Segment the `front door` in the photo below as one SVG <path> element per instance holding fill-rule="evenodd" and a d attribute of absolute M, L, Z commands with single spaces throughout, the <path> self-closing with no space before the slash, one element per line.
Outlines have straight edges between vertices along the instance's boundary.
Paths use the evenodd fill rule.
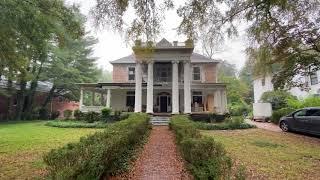
<path fill-rule="evenodd" d="M 168 103 L 167 99 L 168 100 L 167 96 L 160 96 L 160 112 L 167 112 L 167 107 Z"/>

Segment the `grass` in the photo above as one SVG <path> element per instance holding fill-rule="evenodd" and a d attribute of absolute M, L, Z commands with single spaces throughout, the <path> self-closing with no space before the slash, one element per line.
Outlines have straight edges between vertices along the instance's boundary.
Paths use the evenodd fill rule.
<path fill-rule="evenodd" d="M 237 165 L 245 165 L 248 179 L 316 179 L 320 177 L 320 139 L 288 133 L 273 132 L 260 129 L 249 129 L 247 130 L 221 131 L 202 131 L 202 134 L 209 136 L 213 136 L 215 140 L 224 144 L 229 155 L 235 160 Z"/>
<path fill-rule="evenodd" d="M 45 166 L 42 159 L 43 154 L 54 148 L 60 147 L 66 144 L 66 143 L 78 141 L 81 137 L 99 131 L 96 129 L 76 129 L 78 128 L 68 129 L 58 128 L 45 126 L 46 122 L 38 121 L 31 121 L 29 122 L 22 122 L 0 123 L 0 179 L 27 179 L 42 178 L 46 175 Z"/>
<path fill-rule="evenodd" d="M 91 123 L 86 122 L 84 121 L 66 120 L 54 120 L 46 123 L 45 125 L 53 127 L 66 128 L 103 128 L 107 127 L 108 124 L 104 122 L 100 121 L 95 122 Z"/>

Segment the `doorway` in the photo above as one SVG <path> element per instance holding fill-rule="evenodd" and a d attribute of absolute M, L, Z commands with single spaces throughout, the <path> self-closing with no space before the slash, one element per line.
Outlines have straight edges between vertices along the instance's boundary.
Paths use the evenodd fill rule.
<path fill-rule="evenodd" d="M 160 96 L 160 112 L 168 112 L 168 97 L 166 96 Z"/>

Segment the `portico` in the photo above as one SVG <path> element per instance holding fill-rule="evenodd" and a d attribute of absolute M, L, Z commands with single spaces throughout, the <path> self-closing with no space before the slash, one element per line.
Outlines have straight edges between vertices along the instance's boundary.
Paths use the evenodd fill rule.
<path fill-rule="evenodd" d="M 166 113 L 175 114 L 206 113 L 210 112 L 212 113 L 223 114 L 227 112 L 226 85 L 222 83 L 218 83 L 216 77 L 216 65 L 219 61 L 212 60 L 200 55 L 193 54 L 193 46 L 192 41 L 187 41 L 183 43 L 179 43 L 175 41 L 172 44 L 164 39 L 154 45 L 150 42 L 144 43 L 140 41 L 136 41 L 133 50 L 134 54 L 112 62 L 114 66 L 113 79 L 113 83 L 87 83 L 81 84 L 80 101 L 80 109 L 83 111 L 100 111 L 101 108 L 108 107 L 117 110 L 135 112 L 145 112 L 151 114 Z M 97 107 L 97 103 L 84 103 L 83 96 L 88 100 L 88 95 L 84 95 L 84 91 L 94 92 L 94 94 L 100 94 L 101 98 L 92 95 L 92 102 L 101 99 L 101 105 Z"/>

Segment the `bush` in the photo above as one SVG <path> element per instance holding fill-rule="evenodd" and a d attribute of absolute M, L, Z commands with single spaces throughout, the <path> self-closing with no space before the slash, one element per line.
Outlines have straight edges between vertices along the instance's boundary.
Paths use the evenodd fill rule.
<path fill-rule="evenodd" d="M 43 120 L 47 120 L 49 117 L 49 113 L 47 109 L 45 108 L 40 108 L 39 111 L 39 119 Z"/>
<path fill-rule="evenodd" d="M 60 112 L 58 111 L 53 111 L 51 114 L 50 120 L 51 119 L 53 120 L 56 119 L 60 116 Z"/>
<path fill-rule="evenodd" d="M 247 104 L 243 103 L 240 104 L 240 103 L 236 104 L 233 104 L 229 106 L 229 110 L 231 115 L 234 116 L 241 116 L 245 113 L 246 113 L 250 112 L 250 108 Z"/>
<path fill-rule="evenodd" d="M 110 118 L 111 112 L 112 111 L 111 108 L 103 108 L 101 111 L 101 115 L 104 120 L 108 120 Z"/>
<path fill-rule="evenodd" d="M 74 111 L 74 116 L 75 120 L 79 120 L 77 121 L 83 120 L 84 116 L 84 113 L 83 113 L 78 109 Z"/>
<path fill-rule="evenodd" d="M 243 118 L 239 117 L 234 117 L 227 119 L 224 123 L 220 123 L 216 124 L 206 123 L 198 122 L 195 124 L 198 129 L 205 130 L 229 130 L 240 129 L 244 129 L 255 128 L 256 126 L 249 124 L 244 122 Z"/>
<path fill-rule="evenodd" d="M 227 115 L 221 115 L 213 113 L 204 113 L 202 114 L 191 114 L 190 116 L 193 121 L 210 122 L 221 122 L 225 120 L 226 116 Z"/>
<path fill-rule="evenodd" d="M 72 112 L 74 111 L 70 110 L 66 109 L 68 110 L 64 110 L 63 113 L 65 119 L 70 119 L 72 115 Z"/>
<path fill-rule="evenodd" d="M 271 118 L 271 122 L 276 123 L 274 124 L 278 124 L 281 117 L 282 117 L 289 114 L 290 113 L 294 111 L 294 109 L 290 108 L 284 108 L 274 111 L 273 112 Z"/>
<path fill-rule="evenodd" d="M 98 122 L 90 123 L 79 121 L 66 121 L 54 120 L 56 121 L 51 121 L 46 123 L 45 125 L 47 126 L 63 128 L 103 128 L 107 127 L 108 124 L 103 122 Z"/>
<path fill-rule="evenodd" d="M 213 138 L 207 137 L 202 137 L 196 127 L 194 122 L 190 121 L 187 116 L 179 115 L 171 118 L 170 124 L 170 128 L 173 129 L 176 135 L 177 142 L 180 148 L 183 157 L 186 161 L 189 169 L 193 175 L 195 179 L 229 179 L 231 172 L 231 160 L 226 154 L 222 144 L 215 142 Z"/>
<path fill-rule="evenodd" d="M 298 109 L 308 107 L 319 107 L 320 105 L 320 97 L 311 96 L 309 97 L 308 97 L 302 100 L 294 99 L 290 98 L 292 99 L 287 99 L 287 103 L 289 108 L 296 109 Z"/>
<path fill-rule="evenodd" d="M 48 166 L 48 170 L 53 179 L 101 179 L 101 176 L 106 176 L 126 170 L 130 161 L 133 157 L 135 148 L 139 145 L 149 132 L 150 128 L 148 115 L 144 114 L 133 114 L 126 120 L 111 124 L 102 132 L 98 132 L 90 136 L 81 138 L 79 143 L 71 143 L 61 148 L 52 150 L 44 156 L 44 161 Z"/>
<path fill-rule="evenodd" d="M 261 100 L 262 102 L 271 103 L 273 111 L 274 110 L 276 110 L 287 107 L 287 100 L 290 99 L 296 99 L 296 97 L 292 95 L 288 92 L 283 90 L 275 90 L 277 91 L 272 91 L 264 92 L 261 97 Z"/>
<path fill-rule="evenodd" d="M 92 111 L 85 113 L 84 116 L 84 120 L 89 123 L 92 123 L 96 121 L 100 121 L 101 119 L 101 117 L 99 113 Z"/>

